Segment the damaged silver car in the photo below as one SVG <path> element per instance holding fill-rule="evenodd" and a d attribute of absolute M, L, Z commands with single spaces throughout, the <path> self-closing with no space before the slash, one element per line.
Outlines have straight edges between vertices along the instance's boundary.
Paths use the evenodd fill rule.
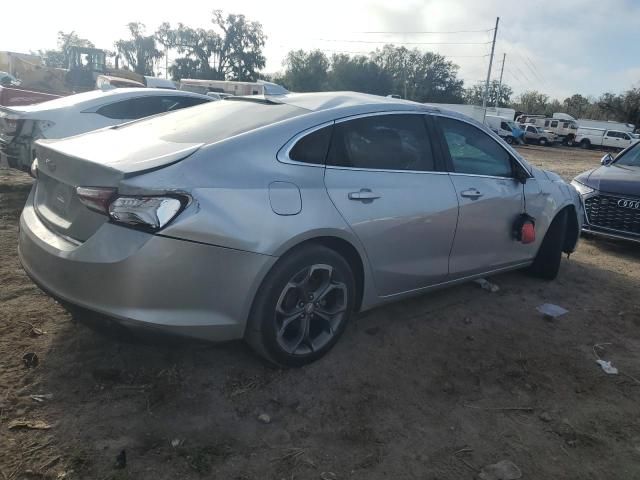
<path fill-rule="evenodd" d="M 334 346 L 355 312 L 498 272 L 522 268 L 542 278 L 553 279 L 558 273 L 562 253 L 575 250 L 584 214 L 578 193 L 558 176 L 532 166 L 485 126 L 459 114 L 397 99 L 344 92 L 237 98 L 203 105 L 68 139 L 37 142 L 36 181 L 20 220 L 19 252 L 24 269 L 44 290 L 66 302 L 105 314 L 130 327 L 150 327 L 177 334 L 217 341 L 244 338 L 260 354 L 279 365 L 298 366 L 318 359 Z"/>

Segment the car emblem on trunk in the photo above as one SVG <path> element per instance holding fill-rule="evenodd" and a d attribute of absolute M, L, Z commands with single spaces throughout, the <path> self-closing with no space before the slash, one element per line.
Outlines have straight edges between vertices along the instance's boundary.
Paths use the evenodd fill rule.
<path fill-rule="evenodd" d="M 51 172 L 55 171 L 56 167 L 56 163 L 52 160 L 48 158 L 46 159 L 45 160 L 45 164 Z"/>
<path fill-rule="evenodd" d="M 618 206 L 623 208 L 627 208 L 631 209 L 640 210 L 640 200 L 635 200 L 620 199 L 617 203 Z"/>

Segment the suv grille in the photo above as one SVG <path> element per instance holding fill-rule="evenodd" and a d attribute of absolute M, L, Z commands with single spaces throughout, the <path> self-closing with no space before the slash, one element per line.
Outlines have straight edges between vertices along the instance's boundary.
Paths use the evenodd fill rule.
<path fill-rule="evenodd" d="M 584 200 L 587 219 L 590 224 L 594 226 L 640 235 L 640 208 L 635 208 L 623 207 L 618 204 L 620 200 L 631 200 L 632 207 L 636 206 L 640 200 L 636 200 L 622 197 L 602 195 L 597 195 Z"/>

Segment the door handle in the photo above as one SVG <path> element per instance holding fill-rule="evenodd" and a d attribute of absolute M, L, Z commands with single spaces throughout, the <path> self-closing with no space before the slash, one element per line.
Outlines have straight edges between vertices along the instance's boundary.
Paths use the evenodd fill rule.
<path fill-rule="evenodd" d="M 366 202 L 370 202 L 381 197 L 377 194 L 366 188 L 362 188 L 357 192 L 352 192 L 348 193 L 348 197 L 350 200 L 354 200 Z"/>
<path fill-rule="evenodd" d="M 469 198 L 475 200 L 483 196 L 483 194 L 476 189 L 472 188 L 461 192 L 460 194 L 462 197 Z"/>

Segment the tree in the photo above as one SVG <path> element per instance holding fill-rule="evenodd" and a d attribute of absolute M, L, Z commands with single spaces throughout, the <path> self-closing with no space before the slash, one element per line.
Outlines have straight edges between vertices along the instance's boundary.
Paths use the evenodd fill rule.
<path fill-rule="evenodd" d="M 496 106 L 496 100 L 499 95 L 498 107 L 508 107 L 511 103 L 511 97 L 514 91 L 507 84 L 503 83 L 501 87 L 499 81 L 495 80 L 490 82 L 487 100 L 487 106 Z M 482 105 L 485 87 L 485 83 L 478 83 L 464 90 L 464 100 L 466 104 L 473 105 Z"/>
<path fill-rule="evenodd" d="M 281 80 L 285 87 L 293 91 L 304 92 L 326 90 L 328 87 L 328 72 L 330 64 L 328 59 L 322 51 L 317 50 L 306 52 L 302 50 L 296 50 L 288 53 L 283 63 L 285 70 Z"/>
<path fill-rule="evenodd" d="M 127 64 L 137 73 L 141 75 L 154 75 L 154 61 L 162 57 L 162 52 L 157 49 L 154 35 L 144 36 L 145 28 L 143 23 L 130 22 L 128 26 L 132 38 L 129 40 L 118 40 L 115 44 L 118 54 L 122 55 Z"/>
<path fill-rule="evenodd" d="M 266 39 L 260 23 L 247 21 L 244 15 L 229 14 L 225 18 L 221 10 L 215 10 L 212 17 L 213 29 L 195 29 L 180 23 L 174 28 L 167 22 L 163 23 L 156 33 L 156 38 L 168 48 L 174 48 L 185 57 L 178 58 L 170 70 L 175 80 L 187 76 L 192 78 L 254 81 L 258 76 L 257 71 L 265 66 L 266 60 L 262 51 Z"/>
<path fill-rule="evenodd" d="M 513 107 L 518 110 L 531 114 L 545 114 L 549 101 L 549 96 L 534 90 L 524 92 L 519 96 Z"/>
<path fill-rule="evenodd" d="M 348 90 L 381 95 L 386 95 L 392 90 L 393 84 L 393 79 L 391 75 L 377 64 L 365 56 L 356 56 L 352 57 L 345 54 L 334 54 L 331 59 L 331 68 L 328 81 L 330 90 Z"/>
<path fill-rule="evenodd" d="M 640 125 L 640 88 L 633 88 L 623 93 L 618 95 L 610 93 L 603 94 L 598 101 L 598 105 L 609 120 L 611 116 L 615 120 L 636 125 Z"/>
<path fill-rule="evenodd" d="M 585 97 L 579 94 L 575 94 L 570 97 L 566 98 L 563 102 L 564 109 L 566 113 L 576 118 L 581 118 L 588 109 L 590 105 L 590 101 Z"/>
<path fill-rule="evenodd" d="M 372 60 L 393 77 L 393 85 L 391 93 L 398 94 L 408 99 L 420 102 L 463 103 L 463 81 L 457 78 L 458 66 L 447 60 L 442 55 L 431 52 L 421 52 L 417 49 L 409 50 L 404 47 L 396 47 L 392 45 L 387 45 L 373 53 Z"/>
<path fill-rule="evenodd" d="M 69 64 L 69 52 L 72 47 L 83 47 L 94 48 L 94 44 L 90 40 L 79 37 L 74 31 L 67 33 L 59 31 L 57 35 L 57 50 L 53 50 L 39 51 L 44 60 L 45 65 L 49 67 L 64 68 L 68 68 Z"/>

